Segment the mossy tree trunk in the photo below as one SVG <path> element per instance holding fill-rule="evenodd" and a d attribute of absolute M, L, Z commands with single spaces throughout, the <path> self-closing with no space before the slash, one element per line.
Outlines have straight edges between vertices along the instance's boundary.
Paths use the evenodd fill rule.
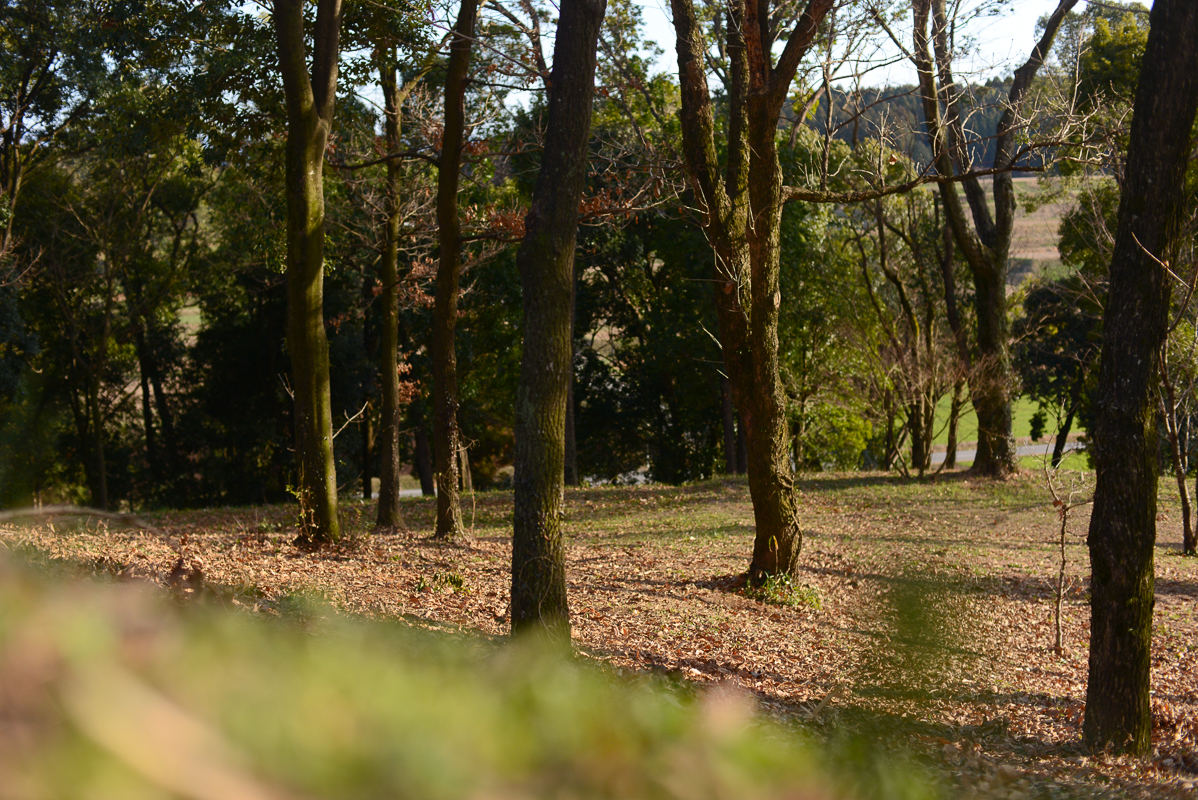
<path fill-rule="evenodd" d="M 287 281 L 288 303 L 287 343 L 292 369 L 295 410 L 295 430 L 298 490 L 306 522 L 300 537 L 307 541 L 335 541 L 340 538 L 333 445 L 328 346 L 323 315 L 324 228 L 323 167 L 324 152 L 333 121 L 342 11 L 340 0 L 319 0 L 312 38 L 311 73 L 305 43 L 303 0 L 273 0 L 273 19 L 287 111 L 288 130 L 285 151 L 285 174 L 287 209 Z"/>
<path fill-rule="evenodd" d="M 680 117 L 687 168 L 703 215 L 702 225 L 713 247 L 715 266 L 715 296 L 721 344 L 733 401 L 746 434 L 748 475 L 757 532 L 748 574 L 755 583 L 771 575 L 794 573 L 802 544 L 788 446 L 786 400 L 779 374 L 778 320 L 780 313 L 780 225 L 783 202 L 782 174 L 777 152 L 777 123 L 799 63 L 832 5 L 831 0 L 810 0 L 789 36 L 776 65 L 771 54 L 779 34 L 765 9 L 754 2 L 732 2 L 728 7 L 726 52 L 729 60 L 725 89 L 728 118 L 725 130 L 727 153 L 722 169 L 715 141 L 714 105 L 706 76 L 707 44 L 693 0 L 672 0 L 682 104 Z"/>
<path fill-rule="evenodd" d="M 1097 479 L 1088 540 L 1091 564 L 1091 635 L 1084 735 L 1088 746 L 1147 754 L 1151 749 L 1150 668 L 1154 582 L 1153 559 L 1158 475 L 1155 388 L 1158 366 L 1157 352 L 1166 337 L 1171 283 L 1162 264 L 1175 257 L 1194 119 L 1198 108 L 1198 6 L 1190 0 L 1155 0 L 1150 15 L 1150 29 L 1136 93 L 1112 259 L 1097 393 L 1094 436 Z"/>
<path fill-rule="evenodd" d="M 452 540 L 462 535 L 460 496 L 458 405 L 455 338 L 461 267 L 461 237 L 457 198 L 465 133 L 465 91 L 478 0 L 462 0 L 451 42 L 445 89 L 445 112 L 438 180 L 437 214 L 439 245 L 439 261 L 436 282 L 432 342 L 434 453 L 437 493 L 436 538 Z"/>
<path fill-rule="evenodd" d="M 523 293 L 523 351 L 517 394 L 515 441 L 514 514 L 511 600 L 512 630 L 544 633 L 557 640 L 568 642 L 570 634 L 562 523 L 563 512 L 566 402 L 572 369 L 571 300 L 574 278 L 574 256 L 580 203 L 585 186 L 598 37 L 607 0 L 562 0 L 549 87 L 548 113 L 542 161 L 517 258 Z"/>

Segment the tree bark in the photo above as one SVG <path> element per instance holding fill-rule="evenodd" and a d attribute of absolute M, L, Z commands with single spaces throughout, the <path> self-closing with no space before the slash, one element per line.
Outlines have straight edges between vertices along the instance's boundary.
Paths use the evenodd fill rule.
<path fill-rule="evenodd" d="M 972 471 L 985 476 L 1001 477 L 1018 471 L 1017 453 L 1012 435 L 1011 390 L 1014 383 L 1010 355 L 1006 291 L 1007 265 L 1014 227 L 1015 199 L 1011 169 L 1014 165 L 1016 139 L 1022 129 L 1019 116 L 1032 83 L 1052 45 L 1062 20 L 1078 0 L 1061 0 L 1027 61 L 1017 70 L 1007 100 L 1007 107 L 997 126 L 993 187 L 995 214 L 991 215 L 979 178 L 973 177 L 961 181 L 971 213 L 971 226 L 954 183 L 940 183 L 940 194 L 950 229 L 972 273 L 977 324 L 977 360 L 970 374 L 970 391 L 978 423 L 977 453 Z M 933 146 L 936 171 L 945 176 L 968 169 L 963 122 L 958 101 L 962 94 L 952 76 L 951 20 L 947 17 L 946 0 L 913 0 L 914 32 L 914 55 L 925 119 Z"/>
<path fill-rule="evenodd" d="M 379 369 L 382 399 L 381 415 L 374 449 L 378 460 L 380 484 L 375 525 L 380 528 L 402 527 L 399 498 L 400 459 L 399 454 L 399 432 L 400 424 L 398 358 L 398 245 L 400 230 L 400 186 L 402 166 L 396 159 L 387 161 L 386 191 L 388 207 L 385 247 L 378 268 L 381 287 L 382 318 L 380 334 L 380 352 Z M 401 96 L 396 74 L 395 62 L 390 59 L 380 67 L 380 81 L 385 107 L 385 132 L 387 152 L 398 152 L 401 126 Z"/>
<path fill-rule="evenodd" d="M 746 432 L 749 485 L 757 524 L 749 580 L 759 582 L 771 575 L 793 574 L 802 545 L 789 455 L 785 397 L 779 374 L 778 322 L 781 303 L 779 263 L 782 177 L 777 151 L 777 121 L 799 63 L 832 5 L 831 0 L 811 0 L 791 31 L 775 66 L 772 56 L 775 35 L 767 12 L 753 2 L 735 2 L 728 5 L 726 106 L 728 111 L 726 156 L 722 176 L 715 139 L 714 106 L 706 77 L 707 44 L 692 0 L 672 0 L 681 93 L 681 122 L 685 160 L 715 259 L 715 300 L 725 367 L 735 405 Z"/>
<path fill-rule="evenodd" d="M 523 354 L 517 392 L 511 609 L 513 631 L 537 631 L 568 643 L 570 632 L 562 524 L 563 506 L 565 405 L 572 366 L 570 299 L 574 277 L 573 263 L 580 203 L 585 185 L 598 36 L 607 0 L 562 0 L 549 92 L 548 119 L 542 161 L 517 258 L 523 293 Z"/>
<path fill-rule="evenodd" d="M 572 281 L 570 309 L 571 363 L 567 388 L 567 398 L 565 424 L 564 460 L 564 482 L 566 486 L 575 486 L 579 484 L 577 448 L 575 425 L 574 376 L 574 334 L 577 288 L 577 275 Z"/>
<path fill-rule="evenodd" d="M 341 0 L 318 0 L 309 74 L 303 15 L 304 0 L 273 0 L 273 19 L 287 111 L 288 126 L 285 159 L 287 214 L 287 241 L 288 345 L 293 377 L 298 494 L 304 521 L 299 539 L 305 542 L 337 541 L 340 537 L 333 444 L 328 345 L 323 316 L 324 225 L 323 168 L 324 153 L 333 120 L 341 19 Z"/>
<path fill-rule="evenodd" d="M 459 434 L 457 419 L 458 400 L 455 337 L 461 266 L 461 239 L 457 200 L 465 132 L 464 101 L 478 0 L 462 0 L 451 43 L 445 90 L 445 110 L 438 182 L 437 214 L 440 255 L 437 275 L 432 339 L 434 450 L 437 498 L 436 538 L 450 540 L 460 537 L 463 531 L 460 505 Z"/>
<path fill-rule="evenodd" d="M 1192 127 L 1198 107 L 1198 6 L 1188 0 L 1155 0 L 1150 15 L 1150 28 L 1134 105 L 1125 175 L 1118 212 L 1096 400 L 1095 439 L 1096 490 L 1088 540 L 1091 564 L 1091 636 L 1084 736 L 1088 746 L 1146 754 L 1151 750 L 1150 654 L 1154 588 L 1153 559 L 1158 476 L 1154 391 L 1158 365 L 1157 352 L 1165 338 L 1170 294 L 1169 278 L 1159 262 L 1169 262 L 1176 253 Z"/>
<path fill-rule="evenodd" d="M 963 405 L 963 392 L 964 388 L 962 379 L 954 383 L 947 430 L 946 451 L 944 465 L 944 469 L 956 469 L 957 445 L 957 440 L 960 415 Z"/>
<path fill-rule="evenodd" d="M 730 384 L 726 376 L 721 379 L 722 411 L 723 433 L 725 460 L 725 473 L 731 475 L 736 473 L 738 464 L 737 451 L 737 438 L 735 422 L 735 416 Z"/>
<path fill-rule="evenodd" d="M 432 455 L 424 412 L 424 403 L 422 398 L 418 397 L 412 404 L 412 422 L 415 428 L 414 437 L 414 468 L 421 485 L 422 496 L 428 497 L 437 494 L 433 472 Z"/>

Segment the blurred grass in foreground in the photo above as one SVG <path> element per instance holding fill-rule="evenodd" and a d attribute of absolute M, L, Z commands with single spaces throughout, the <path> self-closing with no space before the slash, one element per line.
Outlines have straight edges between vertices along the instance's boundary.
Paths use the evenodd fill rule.
<path fill-rule="evenodd" d="M 931 794 L 912 770 L 868 747 L 820 748 L 756 716 L 749 697 L 730 687 L 701 692 L 658 678 L 620 678 L 603 669 L 573 663 L 530 646 L 437 634 L 386 623 L 345 619 L 319 606 L 304 607 L 282 623 L 221 609 L 218 602 L 173 602 L 156 588 L 82 580 L 28 567 L 0 554 L 0 798 L 196 798 L 200 800 L 254 800 L 270 798 L 724 798 L 927 797 Z"/>

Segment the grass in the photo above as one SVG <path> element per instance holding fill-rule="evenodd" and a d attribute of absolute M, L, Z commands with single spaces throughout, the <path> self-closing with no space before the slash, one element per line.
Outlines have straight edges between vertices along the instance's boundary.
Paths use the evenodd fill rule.
<path fill-rule="evenodd" d="M 242 798 L 586 798 L 853 797 L 930 797 L 923 780 L 871 747 L 832 754 L 756 715 L 747 694 L 730 688 L 698 692 L 692 685 L 650 675 L 623 677 L 601 665 L 566 661 L 559 652 L 532 641 L 500 642 L 427 633 L 391 623 L 351 620 L 318 603 L 297 601 L 293 611 L 275 623 L 210 605 L 179 605 L 135 587 L 72 582 L 0 561 L 0 676 L 7 691 L 0 700 L 0 773 L 13 797 Z"/>
<path fill-rule="evenodd" d="M 1012 403 L 1012 422 L 1013 434 L 1017 439 L 1030 436 L 1030 421 L 1039 406 L 1029 398 L 1019 397 Z M 967 410 L 962 414 L 958 424 L 957 442 L 974 442 L 977 438 L 977 421 L 972 406 L 967 404 Z M 937 406 L 936 436 L 934 443 L 938 445 L 947 444 L 947 424 L 951 407 L 951 395 L 943 396 Z"/>
<path fill-rule="evenodd" d="M 433 541 L 434 500 L 405 499 L 407 530 L 370 533 L 372 507 L 346 503 L 344 524 L 353 544 L 309 554 L 290 546 L 294 509 L 283 507 L 158 513 L 150 519 L 203 564 L 205 600 L 177 589 L 165 600 L 134 589 L 142 581 L 162 582 L 179 556 L 154 535 L 95 524 L 0 531 L 0 545 L 44 566 L 38 573 L 0 565 L 0 786 L 20 797 L 237 797 L 251 794 L 211 790 L 213 778 L 242 780 L 269 797 L 747 797 L 918 796 L 939 782 L 945 797 L 1172 797 L 1197 769 L 1198 674 L 1192 669 L 1198 560 L 1179 557 L 1178 503 L 1169 481 L 1161 481 L 1157 549 L 1157 614 L 1152 673 L 1159 759 L 1151 765 L 1097 755 L 1077 761 L 1087 662 L 1087 507 L 1072 516 L 1067 544 L 1066 653 L 1050 651 L 1058 520 L 1038 471 L 995 483 L 957 474 L 916 481 L 881 473 L 811 474 L 798 482 L 804 543 L 798 576 L 750 599 L 741 590 L 755 531 L 746 480 L 721 478 L 685 486 L 598 487 L 566 490 L 567 573 L 575 662 L 507 640 L 512 494 L 478 494 L 473 541 L 452 545 Z M 919 754 L 925 773 L 861 742 L 887 742 Z M 96 572 L 124 581 L 119 586 L 76 579 Z"/>

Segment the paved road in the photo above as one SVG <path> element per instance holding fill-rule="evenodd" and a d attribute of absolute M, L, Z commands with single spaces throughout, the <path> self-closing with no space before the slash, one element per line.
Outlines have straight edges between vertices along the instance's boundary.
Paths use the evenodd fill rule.
<path fill-rule="evenodd" d="M 1053 442 L 1051 442 L 1021 446 L 1017 447 L 1017 456 L 1052 456 Z M 974 462 L 976 456 L 976 450 L 967 450 L 957 449 L 957 463 L 962 464 Z M 946 454 L 942 452 L 933 452 L 931 461 L 933 465 L 943 463 Z M 1076 441 L 1068 441 L 1065 446 L 1066 452 L 1083 448 L 1083 443 Z"/>

